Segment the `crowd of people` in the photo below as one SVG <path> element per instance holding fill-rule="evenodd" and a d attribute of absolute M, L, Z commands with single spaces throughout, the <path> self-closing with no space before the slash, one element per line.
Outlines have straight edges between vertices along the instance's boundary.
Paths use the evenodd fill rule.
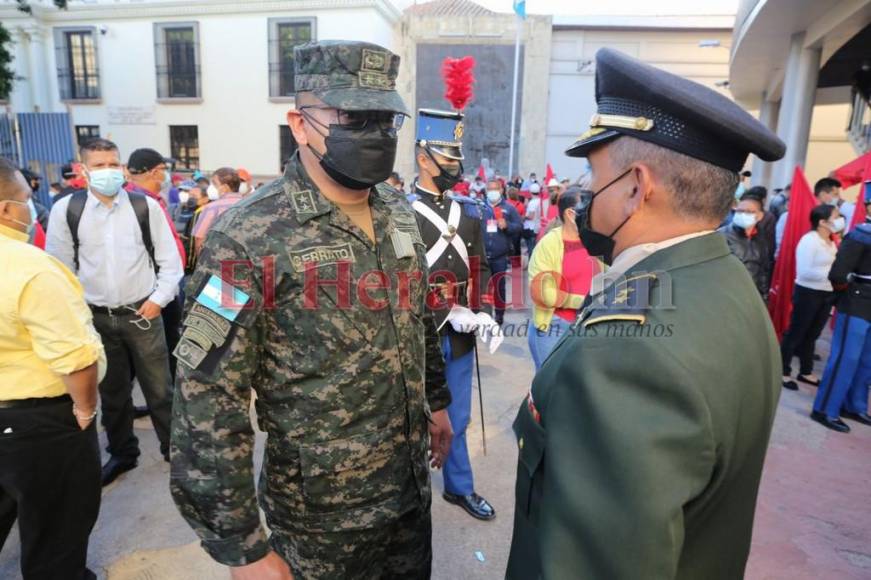
<path fill-rule="evenodd" d="M 493 520 L 497 510 L 476 489 L 465 433 L 470 420 L 473 367 L 479 338 L 495 350 L 508 308 L 507 272 L 525 273 L 531 293 L 527 340 L 536 377 L 515 422 L 519 454 L 515 526 L 507 577 L 633 577 L 647 565 L 678 578 L 732 578 L 744 571 L 762 462 L 781 386 L 795 391 L 798 381 L 819 388 L 810 417 L 833 430 L 850 431 L 842 417 L 871 426 L 867 408 L 871 366 L 871 183 L 865 183 L 856 205 L 842 201 L 838 180 L 822 178 L 813 189 L 817 204 L 803 219 L 807 231 L 795 248 L 782 247 L 789 209 L 789 188 L 768 202 L 764 186 L 746 187 L 741 170 L 750 152 L 770 162 L 783 156 L 783 144 L 742 110 L 713 92 L 606 49 L 596 57 L 601 114 L 566 154 L 588 157 L 593 173 L 573 182 L 567 179 L 463 174 L 463 112 L 420 110 L 415 149 L 418 172 L 409 189 L 393 168 L 397 132 L 406 108 L 392 88 L 399 57 L 368 43 L 327 41 L 296 48 L 297 100 L 287 119 L 299 147 L 276 182 L 255 185 L 248 170 L 228 167 L 181 177 L 171 161 L 154 149 L 138 148 L 124 160 L 117 144 L 100 138 L 82 144 L 79 161 L 63 167 L 48 209 L 34 201 L 40 177 L 0 158 L 0 262 L 6 275 L 0 300 L 0 544 L 19 521 L 24 579 L 95 577 L 86 566 L 88 537 L 99 512 L 100 488 L 137 467 L 140 450 L 133 419 L 148 415 L 171 475 L 172 498 L 213 559 L 232 568 L 234 578 L 428 578 L 431 570 L 430 468 L 444 469 L 444 499 L 480 520 Z M 794 252 L 796 271 L 791 320 L 778 347 L 765 310 L 777 261 Z M 644 117 L 621 116 L 641 93 L 652 95 L 657 114 L 695 120 L 693 148 Z M 252 392 L 260 426 L 269 435 L 259 493 L 271 536 L 261 526 L 253 476 Z M 838 306 L 832 348 L 822 379 L 813 375 L 815 344 L 834 308 Z M 614 349 L 612 325 L 625 334 L 646 326 L 674 337 L 668 346 L 632 333 Z M 95 420 L 100 415 L 109 458 L 101 466 Z M 866 222 L 847 231 L 851 212 L 865 210 Z M 359 281 L 354 301 L 340 287 L 345 279 Z M 140 386 L 147 407 L 133 407 L 134 383 Z M 591 534 L 602 525 L 612 529 L 594 541 Z M 343 76 L 350 62 L 361 74 Z M 656 307 L 674 298 L 677 308 Z"/>

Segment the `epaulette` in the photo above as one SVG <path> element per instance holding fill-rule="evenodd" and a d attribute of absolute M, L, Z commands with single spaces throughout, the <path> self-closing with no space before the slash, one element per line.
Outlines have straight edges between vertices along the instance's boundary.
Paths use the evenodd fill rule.
<path fill-rule="evenodd" d="M 860 223 L 849 233 L 855 235 L 856 241 L 865 244 L 871 244 L 871 224 L 867 223 Z"/>
<path fill-rule="evenodd" d="M 482 213 L 483 202 L 469 197 L 456 194 L 450 194 L 450 193 L 445 196 L 462 205 L 463 211 L 466 216 L 481 220 L 482 219 L 483 211 Z"/>
<path fill-rule="evenodd" d="M 647 314 L 651 307 L 651 295 L 657 280 L 656 274 L 649 273 L 628 276 L 617 281 L 596 297 L 586 306 L 582 310 L 578 318 L 577 324 L 585 328 L 589 326 L 605 322 L 634 322 L 640 325 L 646 324 Z"/>

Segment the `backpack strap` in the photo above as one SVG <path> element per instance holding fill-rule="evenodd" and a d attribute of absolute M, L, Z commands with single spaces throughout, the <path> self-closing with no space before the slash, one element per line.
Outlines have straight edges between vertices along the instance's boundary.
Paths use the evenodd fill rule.
<path fill-rule="evenodd" d="M 128 192 L 128 197 L 134 210 L 135 216 L 140 227 L 143 243 L 156 275 L 159 271 L 159 267 L 155 258 L 155 251 L 150 228 L 150 218 L 147 198 L 144 194 Z"/>
<path fill-rule="evenodd" d="M 67 223 L 71 236 L 73 244 L 73 255 L 74 265 L 77 273 L 80 267 L 79 258 L 79 248 L 80 242 L 78 234 L 78 229 L 87 199 L 87 191 L 77 191 L 71 195 L 66 214 Z"/>

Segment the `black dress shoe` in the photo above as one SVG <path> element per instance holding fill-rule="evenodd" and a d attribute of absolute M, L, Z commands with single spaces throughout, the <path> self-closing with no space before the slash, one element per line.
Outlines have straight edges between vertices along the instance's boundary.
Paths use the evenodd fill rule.
<path fill-rule="evenodd" d="M 842 411 L 842 416 L 851 420 L 861 423 L 865 425 L 871 426 L 871 415 L 864 413 L 855 413 L 847 411 Z"/>
<path fill-rule="evenodd" d="M 137 419 L 146 417 L 150 415 L 150 409 L 146 406 L 134 406 L 134 418 Z"/>
<path fill-rule="evenodd" d="M 814 411 L 810 414 L 811 419 L 832 430 L 843 433 L 846 433 L 850 432 L 850 427 L 840 419 L 831 419 L 822 413 Z"/>
<path fill-rule="evenodd" d="M 121 459 L 112 456 L 102 468 L 102 485 L 106 486 L 110 484 L 122 474 L 135 468 L 138 464 L 137 460 Z"/>
<path fill-rule="evenodd" d="M 476 518 L 482 520 L 492 520 L 496 515 L 494 508 L 485 499 L 473 492 L 471 495 L 463 496 L 452 494 L 445 492 L 442 497 L 449 503 L 460 506 L 471 515 Z"/>
<path fill-rule="evenodd" d="M 816 378 L 813 378 L 809 376 L 799 374 L 796 378 L 797 380 L 810 385 L 819 387 L 820 383 L 820 380 Z"/>
<path fill-rule="evenodd" d="M 798 390 L 798 386 L 796 382 L 792 380 L 788 380 L 783 382 L 783 388 L 790 390 L 796 391 Z"/>

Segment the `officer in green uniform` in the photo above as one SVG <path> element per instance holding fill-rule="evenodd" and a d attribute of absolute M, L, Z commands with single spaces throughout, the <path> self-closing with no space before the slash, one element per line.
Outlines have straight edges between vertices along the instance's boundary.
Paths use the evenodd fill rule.
<path fill-rule="evenodd" d="M 588 157 L 593 183 L 575 210 L 581 237 L 589 253 L 613 265 L 607 275 L 596 279 L 573 331 L 558 344 L 537 375 L 514 424 L 519 446 L 514 532 L 507 573 L 509 579 L 709 580 L 742 578 L 749 550 L 758 485 L 780 390 L 780 359 L 777 342 L 766 309 L 745 267 L 731 254 L 723 237 L 714 231 L 730 208 L 741 168 L 750 152 L 768 162 L 781 158 L 786 148 L 780 140 L 738 106 L 712 90 L 609 49 L 597 53 L 597 114 L 567 155 Z"/>
<path fill-rule="evenodd" d="M 234 578 L 291 578 L 318 579 L 429 578 L 431 565 L 430 464 L 440 467 L 450 445 L 451 430 L 445 409 L 450 401 L 436 329 L 425 308 L 426 248 L 420 237 L 414 212 L 402 195 L 382 183 L 393 169 L 398 129 L 407 110 L 394 88 L 399 58 L 380 46 L 360 42 L 326 41 L 295 48 L 296 103 L 287 121 L 300 148 L 282 177 L 233 207 L 211 228 L 189 287 L 183 336 L 175 352 L 181 370 L 174 402 L 171 489 L 176 504 L 212 558 L 230 567 Z M 261 527 L 253 477 L 254 435 L 249 418 L 251 394 L 255 392 L 258 427 L 268 434 L 258 492 L 271 537 Z"/>

